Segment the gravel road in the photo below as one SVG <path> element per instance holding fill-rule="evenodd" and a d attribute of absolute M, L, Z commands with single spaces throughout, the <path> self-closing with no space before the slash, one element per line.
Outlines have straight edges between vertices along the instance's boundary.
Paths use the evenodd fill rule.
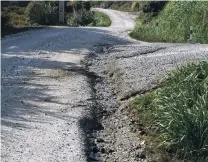
<path fill-rule="evenodd" d="M 71 27 L 49 27 L 42 29 L 24 32 L 4 38 L 1 43 L 1 60 L 2 74 L 1 83 L 2 87 L 1 114 L 1 140 L 2 144 L 1 148 L 2 162 L 64 162 L 107 161 L 130 162 L 147 160 L 144 151 L 144 141 L 138 141 L 138 131 L 131 130 L 130 126 L 131 120 L 123 110 L 128 99 L 138 93 L 142 93 L 155 86 L 158 79 L 165 75 L 166 72 L 187 61 L 207 60 L 208 56 L 208 46 L 197 44 L 179 44 L 147 43 L 133 40 L 129 38 L 127 33 L 133 28 L 135 16 L 118 11 L 101 9 L 94 9 L 106 13 L 112 21 L 112 25 L 108 28 L 100 27 L 93 28 L 87 27 L 69 28 Z"/>

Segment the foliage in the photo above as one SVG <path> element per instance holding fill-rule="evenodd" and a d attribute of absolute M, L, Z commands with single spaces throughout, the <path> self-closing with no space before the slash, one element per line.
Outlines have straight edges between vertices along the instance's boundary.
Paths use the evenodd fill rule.
<path fill-rule="evenodd" d="M 93 12 L 94 17 L 93 15 L 93 22 L 88 26 L 106 27 L 107 27 L 111 25 L 111 21 L 109 17 L 105 14 L 100 12 Z"/>
<path fill-rule="evenodd" d="M 10 17 L 10 21 L 9 25 L 13 27 L 21 27 L 29 25 L 28 24 L 26 18 L 24 14 L 18 14 L 14 12 L 11 12 L 7 15 Z"/>
<path fill-rule="evenodd" d="M 88 11 L 89 11 L 91 7 L 91 3 L 90 2 L 78 1 L 68 1 L 70 2 L 66 2 L 66 11 L 67 13 L 78 12 L 83 9 L 87 10 Z"/>
<path fill-rule="evenodd" d="M 87 26 L 89 24 L 93 21 L 93 13 L 90 11 L 86 11 L 88 10 L 84 9 L 78 12 L 74 13 L 72 13 L 67 15 L 67 25 L 72 26 Z"/>
<path fill-rule="evenodd" d="M 140 96 L 135 99 L 133 103 L 138 109 L 140 118 L 144 124 L 149 125 L 153 125 L 157 127 L 157 132 L 160 136 L 161 146 L 174 153 L 177 153 L 180 158 L 185 159 L 189 161 L 207 161 L 208 149 L 208 62 L 204 61 L 197 63 L 190 63 L 169 73 L 165 79 L 161 82 L 161 88 Z"/>
<path fill-rule="evenodd" d="M 25 14 L 25 7 L 11 6 L 7 6 L 9 7 L 3 7 L 2 10 L 2 16 L 1 14 L 2 22 L 2 27 L 19 27 L 27 25 L 27 23 L 26 18 L 24 12 Z"/>
<path fill-rule="evenodd" d="M 207 17 L 208 13 L 208 2 L 198 1 L 188 1 L 190 2 L 174 1 L 176 2 L 170 1 L 172 2 L 168 2 L 164 9 L 156 16 L 157 14 L 148 13 L 140 15 L 135 28 L 130 35 L 137 39 L 149 41 L 157 41 L 180 42 L 187 42 L 189 38 L 190 26 L 193 26 L 193 42 L 206 43 L 208 42 L 208 21 Z M 159 33 L 157 37 L 155 34 L 155 28 L 157 21 L 159 24 Z"/>
<path fill-rule="evenodd" d="M 84 10 L 75 13 L 71 13 L 67 14 L 67 25 L 72 26 L 103 26 L 105 27 L 110 26 L 111 22 L 110 18 L 106 15 L 102 13 L 98 12 L 94 12 L 88 11 L 84 9 Z"/>
<path fill-rule="evenodd" d="M 7 5 L 12 3 L 10 2 L 7 3 L 4 3 L 4 7 L 0 8 L 2 9 L 1 14 L 1 26 L 2 36 L 7 35 L 5 34 L 15 33 L 17 31 L 23 31 L 18 29 L 21 28 L 28 26 L 28 25 L 25 14 L 25 7 L 13 6 Z"/>
<path fill-rule="evenodd" d="M 66 10 L 67 14 L 66 19 L 67 25 L 74 26 L 86 26 L 92 22 L 93 20 L 93 14 L 90 10 L 91 4 L 90 2 L 76 1 L 70 1 L 66 3 Z"/>
<path fill-rule="evenodd" d="M 167 3 L 167 1 L 150 1 L 144 5 L 142 9 L 144 13 L 147 12 L 158 12 L 162 10 L 163 8 Z"/>
<path fill-rule="evenodd" d="M 35 24 L 36 23 L 40 25 L 53 25 L 57 24 L 58 20 L 58 4 L 57 2 L 43 1 L 33 1 L 29 3 L 26 10 L 26 13 L 28 20 L 31 24 Z"/>

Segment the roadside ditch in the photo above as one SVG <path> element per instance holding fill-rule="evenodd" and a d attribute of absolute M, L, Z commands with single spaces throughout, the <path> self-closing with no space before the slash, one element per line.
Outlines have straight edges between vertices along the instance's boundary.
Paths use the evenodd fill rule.
<path fill-rule="evenodd" d="M 108 57 L 107 54 L 112 47 L 107 45 L 105 46 L 96 46 L 96 48 L 83 63 L 85 67 L 89 81 L 92 91 L 92 100 L 90 108 L 91 110 L 90 117 L 80 121 L 81 128 L 82 127 L 86 137 L 85 142 L 86 149 L 85 152 L 89 162 L 95 161 L 114 162 L 121 162 L 128 161 L 132 162 L 141 161 L 141 162 L 146 161 L 145 148 L 145 142 L 139 139 L 139 135 L 143 132 L 133 126 L 138 123 L 129 112 L 127 108 L 128 106 L 129 100 L 121 100 L 117 99 L 117 95 L 110 84 L 110 79 L 106 61 Z"/>

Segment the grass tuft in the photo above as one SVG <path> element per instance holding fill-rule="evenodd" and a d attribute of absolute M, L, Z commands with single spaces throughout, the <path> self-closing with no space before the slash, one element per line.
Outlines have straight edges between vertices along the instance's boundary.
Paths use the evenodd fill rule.
<path fill-rule="evenodd" d="M 140 120 L 150 129 L 157 127 L 156 132 L 158 138 L 160 142 L 158 148 L 165 148 L 166 151 L 171 152 L 171 154 L 177 154 L 178 158 L 181 159 L 191 161 L 207 161 L 208 159 L 207 154 L 208 156 L 208 62 L 204 61 L 197 63 L 190 63 L 179 68 L 178 68 L 167 75 L 167 76 L 160 84 L 160 88 L 157 89 L 144 95 L 141 95 L 134 100 L 132 104 L 138 109 Z"/>

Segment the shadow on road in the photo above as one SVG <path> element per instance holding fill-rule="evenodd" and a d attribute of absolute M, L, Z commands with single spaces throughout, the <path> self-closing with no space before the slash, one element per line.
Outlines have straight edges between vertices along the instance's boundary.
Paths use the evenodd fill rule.
<path fill-rule="evenodd" d="M 58 79 L 69 75 L 73 77 L 73 75 L 85 75 L 90 81 L 93 89 L 92 76 L 82 67 L 78 63 L 56 60 L 59 54 L 70 55 L 83 55 L 87 56 L 92 51 L 96 52 L 98 46 L 127 44 L 132 43 L 127 40 L 108 35 L 104 29 L 90 28 L 46 28 L 36 31 L 30 31 L 23 35 L 20 34 L 15 37 L 2 40 L 2 54 L 1 58 L 2 66 L 2 74 L 1 79 L 2 83 L 1 122 L 2 126 L 9 128 L 6 130 L 2 129 L 2 142 L 8 142 L 4 139 L 9 136 L 11 138 L 19 138 L 12 135 L 12 131 L 16 129 L 23 131 L 27 129 L 37 129 L 30 127 L 30 122 L 39 123 L 43 122 L 42 117 L 47 116 L 52 116 L 52 117 L 68 121 L 75 117 L 67 115 L 60 109 L 52 110 L 38 105 L 44 105 L 44 103 L 48 103 L 53 104 L 60 108 L 63 105 L 71 107 L 71 105 L 57 101 L 56 97 L 47 93 L 48 88 L 46 84 L 38 84 L 33 81 L 36 80 L 40 81 L 45 78 L 50 79 Z M 85 133 L 85 122 L 94 121 L 85 117 L 80 120 L 80 126 Z M 38 72 L 44 69 L 44 70 L 48 71 L 54 70 L 56 74 L 43 74 Z M 87 137 L 83 137 L 85 138 L 86 147 L 88 147 Z M 52 53 L 54 54 L 52 59 L 48 56 Z M 29 119 L 24 116 L 33 116 Z M 32 32 L 36 32 L 35 36 Z M 89 124 L 93 126 L 93 123 Z"/>

